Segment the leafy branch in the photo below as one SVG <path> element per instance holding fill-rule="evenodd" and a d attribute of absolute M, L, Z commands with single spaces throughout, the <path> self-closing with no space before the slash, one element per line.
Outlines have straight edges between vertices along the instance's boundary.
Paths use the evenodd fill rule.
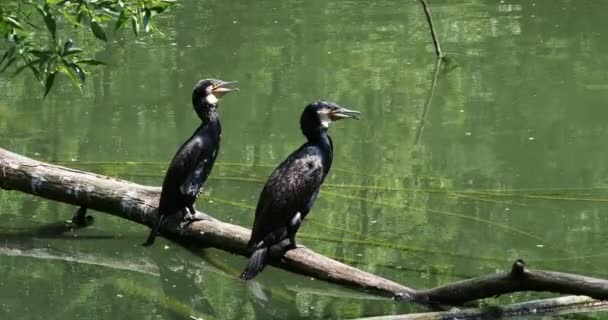
<path fill-rule="evenodd" d="M 103 62 L 87 57 L 84 49 L 77 47 L 71 37 L 59 37 L 58 26 L 72 25 L 75 29 L 89 29 L 94 37 L 105 42 L 109 39 L 105 30 L 112 24 L 114 31 L 130 27 L 136 36 L 140 34 L 142 25 L 144 32 L 158 31 L 152 23 L 152 17 L 164 11 L 175 4 L 176 0 L 29 0 L 0 2 L 0 34 L 3 40 L 0 44 L 0 73 L 10 73 L 12 78 L 18 75 L 24 70 L 30 70 L 35 77 L 45 89 L 44 96 L 48 95 L 53 86 L 57 74 L 65 74 L 81 92 L 89 71 L 84 67 L 103 65 Z M 46 45 L 39 45 L 45 41 Z"/>

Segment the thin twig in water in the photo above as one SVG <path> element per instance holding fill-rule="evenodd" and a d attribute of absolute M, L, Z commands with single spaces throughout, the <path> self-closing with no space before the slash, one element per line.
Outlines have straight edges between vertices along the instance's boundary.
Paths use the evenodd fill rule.
<path fill-rule="evenodd" d="M 442 51 L 440 46 L 439 41 L 434 25 L 430 11 L 426 2 L 426 0 L 419 0 L 423 7 L 430 29 L 432 37 L 433 42 L 437 56 L 439 59 L 443 59 L 445 57 Z"/>
<path fill-rule="evenodd" d="M 420 139 L 423 131 L 426 120 L 425 119 L 431 104 L 436 86 L 439 72 L 440 68 L 441 68 L 442 58 L 438 58 L 435 65 L 434 73 L 429 94 L 426 101 L 420 121 L 416 134 L 415 139 L 414 146 L 418 145 Z M 423 1 L 425 0 L 420 0 Z"/>

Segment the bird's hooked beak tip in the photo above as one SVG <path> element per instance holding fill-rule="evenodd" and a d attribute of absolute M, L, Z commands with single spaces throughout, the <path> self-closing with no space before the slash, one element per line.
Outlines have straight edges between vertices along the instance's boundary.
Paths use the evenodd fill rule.
<path fill-rule="evenodd" d="M 340 119 L 351 118 L 359 121 L 361 114 L 359 111 L 352 110 L 345 108 L 341 107 L 333 111 L 330 115 L 333 121 L 334 120 L 338 120 Z"/>
<path fill-rule="evenodd" d="M 238 92 L 239 88 L 232 87 L 230 86 L 238 84 L 238 81 L 224 81 L 226 82 L 221 82 L 215 85 L 212 91 L 215 95 L 219 95 L 220 96 L 227 93 L 232 92 Z"/>

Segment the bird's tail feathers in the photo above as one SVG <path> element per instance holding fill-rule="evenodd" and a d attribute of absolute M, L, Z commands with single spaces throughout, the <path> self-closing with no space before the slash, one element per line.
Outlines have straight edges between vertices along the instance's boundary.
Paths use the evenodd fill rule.
<path fill-rule="evenodd" d="M 269 252 L 269 248 L 264 246 L 258 247 L 251 256 L 247 265 L 240 277 L 245 280 L 249 280 L 252 279 L 259 273 L 263 270 L 267 263 L 268 256 Z"/>
<path fill-rule="evenodd" d="M 165 215 L 161 215 L 157 223 L 153 226 L 147 239 L 143 246 L 149 246 L 153 245 L 156 236 L 158 235 L 160 227 L 162 224 L 165 218 Z"/>

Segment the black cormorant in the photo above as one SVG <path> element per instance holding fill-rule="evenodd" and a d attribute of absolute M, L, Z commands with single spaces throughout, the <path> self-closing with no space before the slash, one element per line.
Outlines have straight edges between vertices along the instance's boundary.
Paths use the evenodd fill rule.
<path fill-rule="evenodd" d="M 256 210 L 254 224 L 248 246 L 254 246 L 254 251 L 241 277 L 246 280 L 251 279 L 261 272 L 267 263 L 270 253 L 270 247 L 280 243 L 284 240 L 289 239 L 289 243 L 286 248 L 291 249 L 296 247 L 295 235 L 301 223 L 310 210 L 318 195 L 320 187 L 331 167 L 333 156 L 333 143 L 327 131 L 331 121 L 347 118 L 359 118 L 359 112 L 343 108 L 334 103 L 325 101 L 318 101 L 308 105 L 304 110 L 300 119 L 300 128 L 308 141 L 290 155 L 277 167 L 268 179 L 260 195 Z"/>
<path fill-rule="evenodd" d="M 211 171 L 218 153 L 220 144 L 221 129 L 218 112 L 218 99 L 225 94 L 239 89 L 229 87 L 235 83 L 212 79 L 199 80 L 193 90 L 192 101 L 194 109 L 202 122 L 194 133 L 178 150 L 168 168 L 163 182 L 158 211 L 158 220 L 152 229 L 147 240 L 143 245 L 148 246 L 152 245 L 161 225 L 166 217 L 180 212 L 184 212 L 184 219 L 188 221 L 196 220 L 193 204 L 201 191 L 204 183 Z"/>

